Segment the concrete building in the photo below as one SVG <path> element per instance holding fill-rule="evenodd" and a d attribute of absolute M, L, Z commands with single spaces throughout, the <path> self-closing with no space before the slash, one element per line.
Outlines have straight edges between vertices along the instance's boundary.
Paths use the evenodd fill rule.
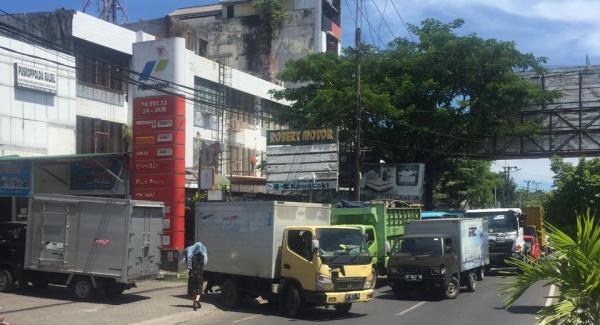
<path fill-rule="evenodd" d="M 234 191 L 265 192 L 264 181 L 258 168 L 266 146 L 265 130 L 280 128 L 271 120 L 274 112 L 283 108 L 288 103 L 272 99 L 268 91 L 282 88 L 275 84 L 200 56 L 186 48 L 186 40 L 178 37 L 157 40 L 150 34 L 123 28 L 80 12 L 59 10 L 52 12 L 0 17 L 0 25 L 13 30 L 0 38 L 0 94 L 5 102 L 0 107 L 0 155 L 28 156 L 114 153 L 132 151 L 132 165 L 123 175 L 131 176 L 131 197 L 139 199 L 159 200 L 167 203 L 164 247 L 182 249 L 183 220 L 186 188 L 198 188 L 199 150 L 201 146 L 219 144 L 220 154 L 201 179 L 207 183 L 206 188 L 214 187 L 215 183 L 230 184 Z M 16 195 L 1 191 L 7 182 L 1 181 L 0 189 L 0 212 L 6 210 L 9 215 L 23 212 L 33 187 Z M 15 172 L 13 160 L 0 159 L 0 181 L 5 174 L 23 173 L 9 178 L 31 178 L 32 168 L 26 166 Z M 77 194 L 71 183 L 73 179 L 68 164 L 60 167 L 65 173 L 51 171 L 62 183 L 60 193 Z M 176 109 L 166 117 L 161 110 Z M 35 190 L 50 188 L 39 184 Z"/>
<path fill-rule="evenodd" d="M 286 17 L 280 26 L 274 26 L 266 19 L 257 14 L 252 0 L 223 0 L 215 4 L 183 8 L 171 12 L 166 17 L 147 21 L 142 21 L 124 25 L 133 30 L 142 30 L 160 37 L 180 36 L 186 39 L 186 47 L 200 55 L 222 62 L 232 67 L 270 81 L 277 82 L 277 74 L 281 71 L 288 60 L 301 58 L 309 54 L 325 52 L 339 53 L 341 49 L 341 0 L 282 0 L 282 5 Z"/>

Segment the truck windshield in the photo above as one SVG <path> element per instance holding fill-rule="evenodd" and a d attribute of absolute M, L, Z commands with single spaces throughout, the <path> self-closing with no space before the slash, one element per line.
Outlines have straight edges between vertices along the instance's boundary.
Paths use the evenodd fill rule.
<path fill-rule="evenodd" d="M 371 258 L 369 254 L 361 231 L 357 229 L 317 229 L 316 233 L 319 241 L 319 254 L 325 263 L 354 264 L 360 264 L 369 263 Z"/>
<path fill-rule="evenodd" d="M 406 239 L 402 239 L 397 242 L 393 253 L 397 255 L 424 256 L 442 256 L 442 247 L 440 238 L 408 238 Z"/>
<path fill-rule="evenodd" d="M 482 218 L 488 221 L 489 233 L 498 233 L 518 231 L 518 218 L 516 214 L 510 210 L 506 212 L 467 212 L 466 217 L 471 218 Z"/>

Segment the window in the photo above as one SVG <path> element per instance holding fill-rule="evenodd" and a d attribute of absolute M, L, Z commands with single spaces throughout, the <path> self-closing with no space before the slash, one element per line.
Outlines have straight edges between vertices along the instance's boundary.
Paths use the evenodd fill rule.
<path fill-rule="evenodd" d="M 312 261 L 313 256 L 312 249 L 312 235 L 309 231 L 303 230 L 292 230 L 288 232 L 288 248 L 293 252 L 299 255 L 308 261 Z"/>
<path fill-rule="evenodd" d="M 226 8 L 226 12 L 227 18 L 233 18 L 234 16 L 234 5 L 228 5 Z"/>
<path fill-rule="evenodd" d="M 126 93 L 128 88 L 127 83 L 128 74 L 125 68 L 129 67 L 129 59 L 127 55 L 117 53 L 102 47 L 83 41 L 76 41 L 75 45 L 77 52 L 82 54 L 76 55 L 77 81 L 89 85 L 98 87 L 109 90 Z"/>
<path fill-rule="evenodd" d="M 445 238 L 444 241 L 445 250 L 445 254 L 454 254 L 455 252 L 454 246 L 453 242 L 451 238 Z"/>
<path fill-rule="evenodd" d="M 81 116 L 77 116 L 76 125 L 76 132 L 77 136 L 76 141 L 76 154 L 91 153 L 99 153 L 122 152 L 127 150 L 127 149 L 123 135 L 123 124 L 98 119 L 94 119 Z"/>
<path fill-rule="evenodd" d="M 367 244 L 368 248 L 369 247 L 373 244 L 374 244 L 375 240 L 375 236 L 374 231 L 373 229 L 367 229 L 365 232 Z"/>
<path fill-rule="evenodd" d="M 198 43 L 196 49 L 196 53 L 197 55 L 206 57 L 207 53 L 208 41 L 203 39 L 198 39 Z"/>

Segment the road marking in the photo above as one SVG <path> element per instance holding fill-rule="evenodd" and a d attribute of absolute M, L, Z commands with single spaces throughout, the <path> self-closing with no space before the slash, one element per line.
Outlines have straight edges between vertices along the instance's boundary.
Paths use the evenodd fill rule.
<path fill-rule="evenodd" d="M 556 286 L 553 284 L 551 284 L 547 299 L 546 298 L 545 306 L 547 307 L 551 305 L 554 299 L 555 289 L 556 291 Z"/>
<path fill-rule="evenodd" d="M 253 316 L 244 317 L 246 318 L 239 319 L 235 321 L 233 321 L 233 323 L 237 323 L 241 322 L 255 318 L 259 317 L 261 315 L 251 315 Z"/>
<path fill-rule="evenodd" d="M 91 312 L 95 312 L 99 310 L 99 308 L 92 308 L 90 309 L 83 309 L 84 312 L 89 312 L 87 313 Z"/>
<path fill-rule="evenodd" d="M 402 312 L 396 314 L 393 316 L 401 316 L 411 311 L 412 310 L 417 308 L 421 306 L 427 302 L 423 301 L 421 302 L 420 302 L 407 309 L 402 311 Z"/>

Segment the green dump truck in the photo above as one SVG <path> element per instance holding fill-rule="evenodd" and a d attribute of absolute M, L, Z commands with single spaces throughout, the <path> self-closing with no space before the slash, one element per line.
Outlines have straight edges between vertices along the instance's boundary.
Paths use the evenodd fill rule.
<path fill-rule="evenodd" d="M 331 221 L 332 225 L 351 225 L 360 228 L 366 238 L 369 252 L 373 259 L 373 268 L 376 275 L 386 275 L 388 256 L 389 251 L 399 237 L 404 234 L 404 225 L 407 220 L 420 220 L 420 208 L 414 207 L 403 207 L 398 201 L 375 201 L 373 202 L 343 202 L 339 204 L 337 208 L 332 209 L 332 217 Z"/>

